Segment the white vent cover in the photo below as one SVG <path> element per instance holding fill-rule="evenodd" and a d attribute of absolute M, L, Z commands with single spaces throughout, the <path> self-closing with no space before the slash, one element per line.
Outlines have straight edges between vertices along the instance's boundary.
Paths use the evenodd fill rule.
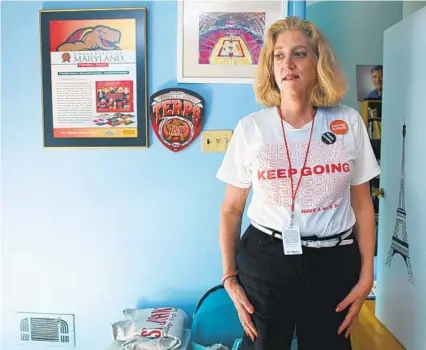
<path fill-rule="evenodd" d="M 72 348 L 75 347 L 74 315 L 68 314 L 50 314 L 38 313 L 18 312 L 20 335 L 20 342 L 24 345 L 33 345 L 37 344 L 45 346 L 68 347 Z"/>

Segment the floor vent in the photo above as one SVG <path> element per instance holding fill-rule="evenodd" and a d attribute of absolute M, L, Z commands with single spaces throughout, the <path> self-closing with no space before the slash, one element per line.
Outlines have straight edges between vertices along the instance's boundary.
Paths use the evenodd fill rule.
<path fill-rule="evenodd" d="M 20 341 L 24 346 L 25 344 L 32 345 L 36 344 L 43 345 L 53 345 L 63 347 L 71 348 L 75 347 L 74 319 L 74 315 L 66 314 L 46 314 L 38 313 L 18 312 L 20 332 Z"/>

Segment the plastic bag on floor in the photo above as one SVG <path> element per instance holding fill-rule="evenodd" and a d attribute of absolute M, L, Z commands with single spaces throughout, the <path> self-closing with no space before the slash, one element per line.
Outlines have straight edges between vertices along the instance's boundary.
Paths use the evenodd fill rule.
<path fill-rule="evenodd" d="M 172 349 L 176 349 L 176 341 L 172 339 L 168 338 L 162 339 L 164 338 L 148 338 L 138 335 L 136 335 L 131 338 L 123 343 L 120 348 L 120 350 L 155 350 Z"/>
<path fill-rule="evenodd" d="M 130 319 L 117 322 L 111 325 L 114 340 L 129 341 L 127 350 L 139 349 L 153 349 L 170 350 L 178 348 L 181 344 L 185 329 L 185 325 L 188 317 L 184 311 L 180 309 L 168 307 L 162 308 L 130 309 L 125 309 L 122 313 Z M 144 345 L 144 339 L 148 342 Z M 153 347 L 145 348 L 152 345 Z"/>

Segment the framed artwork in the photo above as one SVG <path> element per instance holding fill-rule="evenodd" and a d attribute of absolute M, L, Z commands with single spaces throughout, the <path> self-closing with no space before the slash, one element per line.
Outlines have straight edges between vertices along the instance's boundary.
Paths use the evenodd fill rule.
<path fill-rule="evenodd" d="M 179 0 L 178 5 L 178 54 L 177 81 L 185 83 L 229 83 L 252 84 L 259 59 L 260 51 L 263 46 L 265 31 L 272 23 L 287 16 L 287 1 L 242 1 L 238 0 L 218 1 L 207 1 Z"/>
<path fill-rule="evenodd" d="M 43 120 L 43 141 L 45 147 L 148 147 L 147 81 L 146 8 L 130 8 L 63 10 L 40 10 Z"/>
<path fill-rule="evenodd" d="M 356 68 L 357 101 L 372 100 L 381 100 L 383 92 L 383 67 L 380 63 L 376 65 L 357 65 Z"/>

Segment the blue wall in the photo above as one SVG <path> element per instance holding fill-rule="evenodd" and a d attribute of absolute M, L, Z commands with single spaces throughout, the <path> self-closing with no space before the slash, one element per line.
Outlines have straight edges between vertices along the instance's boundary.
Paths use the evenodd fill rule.
<path fill-rule="evenodd" d="M 181 307 L 191 313 L 198 298 L 210 287 L 217 284 L 221 276 L 221 265 L 217 234 L 219 209 L 225 187 L 213 177 L 224 154 L 201 154 L 200 139 L 183 152 L 176 154 L 164 148 L 150 131 L 150 149 L 42 149 L 42 137 L 39 16 L 40 8 L 102 7 L 133 5 L 125 2 L 75 2 L 63 3 L 19 2 L 2 2 L 2 30 L 8 34 L 2 37 L 2 165 L 2 214 L 1 269 L 2 277 L 1 349 L 14 350 L 20 332 L 15 317 L 15 311 L 72 313 L 76 315 L 77 350 L 106 349 L 111 339 L 109 324 L 122 318 L 122 308 L 170 304 Z M 390 7 L 372 22 L 362 25 L 361 21 L 371 8 L 361 3 L 355 18 L 343 20 L 345 13 L 354 15 L 342 6 L 330 16 L 323 4 L 309 5 L 306 17 L 314 18 L 327 33 L 334 33 L 333 20 L 341 25 L 335 47 L 345 60 L 344 66 L 351 75 L 353 59 L 344 54 L 349 41 L 351 50 L 364 53 L 363 60 L 375 62 L 381 56 L 382 44 L 380 31 L 401 19 L 401 11 L 390 3 L 383 4 Z M 148 6 L 148 35 L 149 93 L 176 85 L 176 2 L 155 1 L 135 4 Z M 207 103 L 205 129 L 231 129 L 243 115 L 262 108 L 255 103 L 252 87 L 247 85 L 183 85 L 205 96 Z M 367 25 L 360 37 L 356 31 Z M 372 40 L 364 32 L 375 33 Z"/>
<path fill-rule="evenodd" d="M 6 3 L 2 5 L 2 26 L 14 34 L 2 39 L 2 106 L 2 232 L 2 327 L 8 337 L 2 336 L 2 349 L 13 350 L 10 344 L 18 339 L 18 325 L 13 317 L 16 310 L 43 312 L 76 313 L 77 349 L 105 348 L 110 340 L 109 323 L 122 319 L 121 309 L 128 307 L 161 304 L 165 301 L 191 312 L 197 299 L 209 288 L 220 281 L 221 271 L 218 242 L 218 217 L 224 186 L 213 178 L 223 155 L 201 153 L 200 137 L 191 147 L 177 154 L 165 149 L 150 130 L 151 147 L 147 149 L 42 149 L 42 134 L 38 11 L 44 5 L 39 2 Z M 148 93 L 176 85 L 176 62 L 177 2 L 155 1 L 151 3 L 135 3 L 148 6 Z M 254 101 L 252 86 L 190 85 L 181 84 L 203 95 L 207 101 L 205 129 L 231 129 L 243 115 L 261 108 Z M 87 3 L 47 3 L 43 8 L 94 7 Z M 115 5 L 108 2 L 93 4 L 98 7 Z M 119 6 L 129 5 L 120 1 Z"/>
<path fill-rule="evenodd" d="M 356 65 L 362 65 L 379 64 L 383 62 L 383 31 L 401 20 L 402 20 L 402 1 L 308 1 L 306 11 L 306 19 L 315 23 L 329 40 L 334 48 L 349 82 L 349 90 L 343 102 L 354 108 L 359 109 L 359 104 L 357 100 L 356 87 Z"/>

